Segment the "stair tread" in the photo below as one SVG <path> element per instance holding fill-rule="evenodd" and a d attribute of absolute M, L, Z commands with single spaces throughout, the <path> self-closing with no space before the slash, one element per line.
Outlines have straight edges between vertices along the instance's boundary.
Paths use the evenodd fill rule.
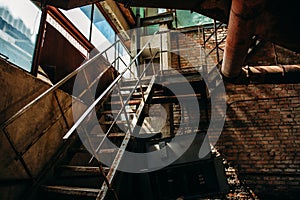
<path fill-rule="evenodd" d="M 125 135 L 125 133 L 109 133 L 108 137 L 124 137 Z"/>
<path fill-rule="evenodd" d="M 92 188 L 75 187 L 65 186 L 57 186 L 47 185 L 43 185 L 41 186 L 44 191 L 58 193 L 70 195 L 85 196 L 96 197 L 97 195 L 100 191 L 100 189 Z"/>
<path fill-rule="evenodd" d="M 115 114 L 119 113 L 120 110 L 104 110 L 106 111 L 102 111 L 99 113 L 104 114 Z M 127 111 L 127 113 L 135 113 L 135 111 Z"/>
<path fill-rule="evenodd" d="M 121 86 L 120 89 L 123 90 L 129 90 L 134 88 L 136 86 L 134 85 L 128 85 L 124 86 Z M 140 89 L 140 87 L 145 88 L 149 87 L 148 86 L 148 85 L 143 84 L 140 86 L 139 84 L 136 88 L 136 89 Z"/>
<path fill-rule="evenodd" d="M 59 166 L 59 169 L 62 170 L 70 170 L 74 172 L 86 172 L 95 173 L 99 173 L 100 171 L 99 167 L 89 166 L 85 166 L 69 165 L 63 165 Z M 109 168 L 107 167 L 103 167 L 104 172 L 108 172 Z"/>
<path fill-rule="evenodd" d="M 72 148 L 71 151 L 74 152 L 89 153 L 89 151 L 84 147 L 79 147 L 77 148 Z M 102 149 L 101 148 L 100 153 L 110 153 L 114 152 L 118 150 L 117 148 L 112 148 L 114 149 Z"/>
<path fill-rule="evenodd" d="M 132 97 L 137 96 L 141 96 L 142 93 L 140 91 L 136 91 L 138 92 L 135 92 L 131 95 Z M 118 93 L 114 93 L 110 96 L 113 98 L 119 98 L 119 94 Z M 122 93 L 123 98 L 124 97 L 128 97 L 129 93 L 130 92 L 126 93 Z"/>
<path fill-rule="evenodd" d="M 100 125 L 110 125 L 114 122 L 112 121 L 103 121 L 98 123 L 102 124 Z M 125 121 L 116 121 L 116 124 L 127 124 L 127 121 L 123 120 Z"/>
<path fill-rule="evenodd" d="M 119 137 L 124 137 L 125 135 L 125 133 L 109 133 L 110 134 L 106 137 L 110 138 Z M 89 136 L 96 137 L 104 137 L 104 134 L 91 133 L 90 135 L 89 133 Z"/>
<path fill-rule="evenodd" d="M 123 84 L 129 85 L 133 85 L 136 84 L 137 80 L 133 79 L 134 80 L 130 79 L 128 80 L 123 80 Z M 147 84 L 151 79 L 153 77 L 149 76 L 145 76 L 147 77 L 143 77 L 141 81 L 142 83 L 146 82 Z"/>
<path fill-rule="evenodd" d="M 142 99 L 140 98 L 135 98 L 137 99 L 133 99 L 129 100 L 127 104 L 130 105 L 135 105 L 140 104 L 140 103 Z M 104 104 L 108 105 L 112 105 L 110 104 L 115 105 L 121 105 L 121 101 L 119 100 L 111 100 L 113 101 L 109 101 Z"/>
<path fill-rule="evenodd" d="M 119 148 L 113 148 L 111 149 L 100 149 L 99 153 L 113 153 L 119 150 L 117 149 Z"/>

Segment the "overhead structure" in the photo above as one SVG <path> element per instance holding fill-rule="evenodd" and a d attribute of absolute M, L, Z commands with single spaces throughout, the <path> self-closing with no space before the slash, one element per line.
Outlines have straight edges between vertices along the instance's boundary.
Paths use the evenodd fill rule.
<path fill-rule="evenodd" d="M 300 17 L 297 1 L 289 0 L 285 1 L 275 0 L 234 0 L 230 1 L 226 0 L 143 0 L 114 0 L 126 6 L 165 8 L 191 10 L 228 24 L 228 31 L 226 47 L 225 48 L 223 64 L 221 71 L 225 77 L 230 78 L 236 77 L 240 74 L 252 37 L 256 36 L 257 38 L 272 42 L 296 52 L 300 54 L 300 42 L 299 38 L 300 32 L 300 28 L 297 21 Z M 69 9 L 101 1 L 102 0 L 47 0 L 47 4 L 65 9 Z M 31 0 L 39 4 L 41 0 Z"/>
<path fill-rule="evenodd" d="M 224 76 L 230 78 L 235 78 L 239 76 L 241 72 L 241 67 L 243 64 L 247 54 L 247 52 L 251 44 L 252 38 L 255 34 L 255 28 L 261 15 L 265 5 L 266 0 L 258 0 L 254 1 L 244 0 L 232 0 L 229 20 L 228 25 L 228 31 L 226 41 L 222 67 L 221 71 Z"/>

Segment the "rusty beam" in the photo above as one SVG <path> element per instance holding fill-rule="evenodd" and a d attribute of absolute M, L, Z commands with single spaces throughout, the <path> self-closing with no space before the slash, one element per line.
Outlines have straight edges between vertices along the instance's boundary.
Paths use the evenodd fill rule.
<path fill-rule="evenodd" d="M 300 16 L 300 12 L 298 10 L 297 1 L 289 0 L 282 2 L 282 0 L 266 0 L 266 5 L 257 25 L 251 28 L 256 30 L 256 35 L 265 40 L 272 42 L 299 53 L 300 51 L 300 44 L 299 40 L 300 26 L 295 26 Z M 131 26 L 134 25 L 134 16 L 130 16 L 130 9 L 126 11 L 126 7 L 130 6 L 141 7 L 163 8 L 176 9 L 182 9 L 194 11 L 227 24 L 229 19 L 231 4 L 232 1 L 224 0 L 163 0 L 165 1 L 157 0 L 115 0 Z M 86 5 L 97 2 L 104 1 L 102 0 L 48 0 L 46 4 L 51 5 L 59 8 L 68 9 Z M 258 3 L 262 0 L 257 1 L 241 0 L 240 2 L 247 1 L 254 4 Z M 40 0 L 30 0 L 37 4 L 40 4 Z"/>
<path fill-rule="evenodd" d="M 46 4 L 49 5 L 59 8 L 61 8 L 67 10 L 87 5 L 101 1 L 102 0 L 50 0 L 46 1 Z M 30 0 L 40 6 L 41 0 Z"/>
<path fill-rule="evenodd" d="M 173 14 L 174 13 L 169 12 L 168 13 L 164 13 L 157 15 L 149 17 L 143 18 L 141 18 L 141 26 L 147 26 L 157 24 L 161 24 L 172 23 L 174 19 Z"/>
<path fill-rule="evenodd" d="M 126 8 L 123 4 L 117 3 L 118 6 L 121 11 L 125 17 L 127 21 L 132 27 L 136 25 L 136 19 L 133 12 L 132 12 L 131 8 Z"/>

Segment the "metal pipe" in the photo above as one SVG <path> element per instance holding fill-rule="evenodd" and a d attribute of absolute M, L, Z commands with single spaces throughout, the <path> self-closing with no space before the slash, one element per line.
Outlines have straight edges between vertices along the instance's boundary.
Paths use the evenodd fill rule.
<path fill-rule="evenodd" d="M 279 73 L 283 76 L 287 73 L 291 73 L 298 72 L 299 74 L 300 70 L 300 65 L 278 65 L 276 66 L 261 66 L 249 67 L 249 69 L 253 75 L 258 74 L 272 74 Z M 242 71 L 247 71 L 247 67 L 246 67 L 242 69 L 244 70 Z M 299 79 L 300 81 L 300 78 Z"/>
<path fill-rule="evenodd" d="M 237 84 L 242 84 L 257 83 L 255 84 L 270 83 L 278 84 L 285 83 L 300 83 L 300 65 L 277 65 L 275 66 L 265 66 L 245 67 L 241 68 L 241 72 L 239 77 L 236 79 L 229 79 L 229 83 L 230 82 Z"/>
<path fill-rule="evenodd" d="M 223 62 L 221 72 L 225 77 L 230 78 L 234 78 L 239 76 L 241 72 L 241 69 L 247 54 L 247 52 L 250 46 L 252 37 L 255 33 L 255 25 L 259 15 L 262 13 L 265 4 L 265 0 L 255 0 L 257 1 L 249 0 L 232 0 L 229 20 L 227 37 L 225 47 L 225 51 L 223 57 Z"/>

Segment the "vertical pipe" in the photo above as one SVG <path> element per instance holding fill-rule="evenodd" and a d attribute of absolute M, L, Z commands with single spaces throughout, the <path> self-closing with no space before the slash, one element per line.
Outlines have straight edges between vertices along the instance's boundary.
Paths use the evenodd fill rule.
<path fill-rule="evenodd" d="M 264 7 L 265 0 L 255 0 L 257 1 L 249 0 L 232 0 L 232 2 L 229 20 L 227 37 L 226 42 L 221 71 L 224 76 L 228 78 L 234 78 L 239 76 L 241 71 L 242 66 L 246 57 L 247 53 L 251 43 L 251 39 L 255 32 L 255 24 L 258 17 L 261 13 Z"/>

